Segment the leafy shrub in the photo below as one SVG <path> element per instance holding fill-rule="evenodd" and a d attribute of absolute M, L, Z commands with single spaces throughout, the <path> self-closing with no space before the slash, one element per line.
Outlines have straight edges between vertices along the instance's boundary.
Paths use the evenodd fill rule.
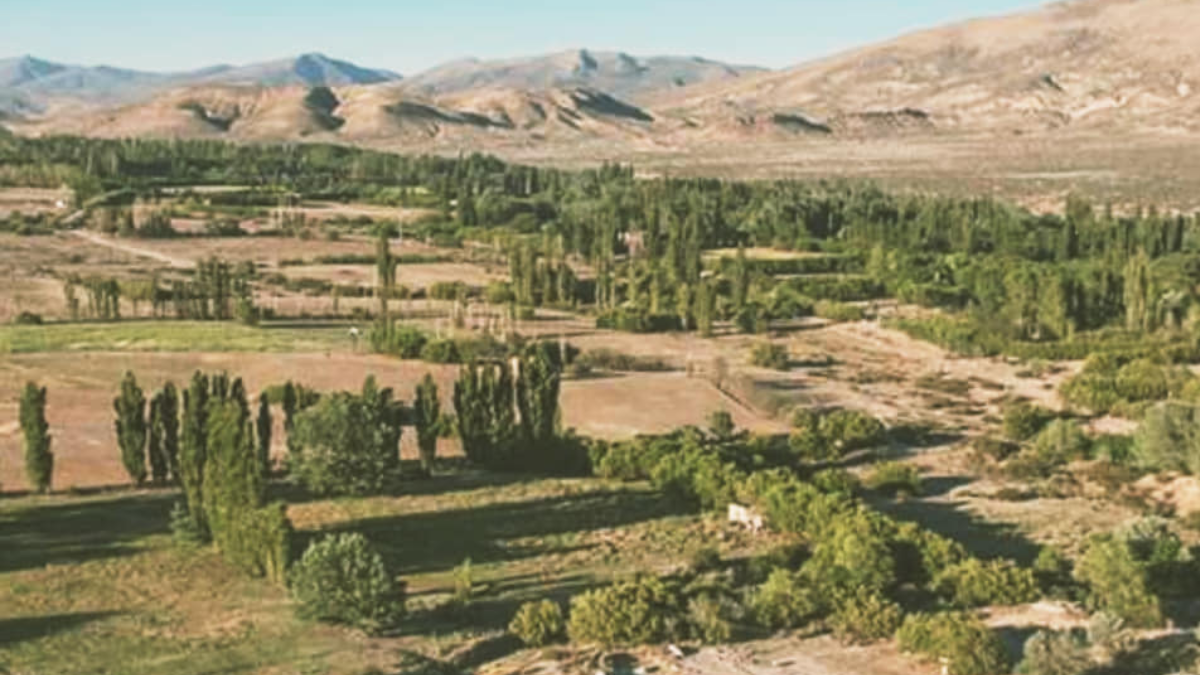
<path fill-rule="evenodd" d="M 291 592 L 297 603 L 297 612 L 301 617 L 353 626 L 372 633 L 390 628 L 402 617 L 404 610 L 404 593 L 388 570 L 381 556 L 360 533 L 329 535 L 311 544 L 290 572 Z"/>
<path fill-rule="evenodd" d="M 1158 599 L 1150 590 L 1145 569 L 1125 543 L 1111 535 L 1099 535 L 1092 538 L 1075 569 L 1075 578 L 1088 588 L 1090 604 L 1122 619 L 1133 627 L 1155 627 L 1162 624 L 1163 618 Z"/>
<path fill-rule="evenodd" d="M 395 477 L 399 466 L 399 448 L 402 408 L 392 399 L 392 389 L 379 390 L 369 377 L 361 394 L 339 393 L 323 396 L 318 403 L 297 415 L 293 435 L 296 441 L 288 460 L 290 470 L 307 489 L 319 495 L 363 495 L 382 492 Z"/>
<path fill-rule="evenodd" d="M 441 364 L 452 364 L 461 363 L 463 359 L 456 342 L 451 339 L 429 341 L 421 350 L 420 355 L 421 360 L 432 363 Z"/>
<path fill-rule="evenodd" d="M 39 314 L 27 311 L 21 311 L 12 321 L 13 324 L 18 325 L 40 325 L 44 324 L 43 317 Z"/>
<path fill-rule="evenodd" d="M 1193 474 L 1200 473 L 1200 408 L 1194 405 L 1168 402 L 1150 408 L 1136 434 L 1134 442 L 1134 454 L 1138 463 L 1148 469 L 1162 471 L 1181 471 Z"/>
<path fill-rule="evenodd" d="M 757 588 L 751 597 L 751 610 L 758 623 L 770 629 L 787 629 L 799 627 L 820 614 L 821 605 L 811 587 L 802 574 L 782 568 L 776 568 L 769 576 L 766 581 Z"/>
<path fill-rule="evenodd" d="M 878 445 L 886 439 L 886 429 L 880 421 L 862 412 L 850 410 L 838 410 L 823 414 L 802 408 L 794 411 L 792 423 L 795 428 L 789 440 L 792 450 L 801 458 L 810 461 L 826 461 L 839 459 L 849 452 Z"/>
<path fill-rule="evenodd" d="M 488 284 L 484 291 L 484 298 L 487 303 L 495 305 L 505 305 L 515 301 L 515 295 L 509 283 L 500 281 L 493 281 Z"/>
<path fill-rule="evenodd" d="M 901 625 L 903 613 L 899 606 L 879 593 L 860 588 L 855 592 L 838 601 L 834 613 L 830 616 L 829 621 L 835 635 L 848 642 L 867 643 L 891 637 Z"/>
<path fill-rule="evenodd" d="M 705 644 L 717 644 L 726 643 L 733 639 L 735 632 L 733 619 L 740 609 L 731 599 L 713 594 L 703 594 L 688 601 L 688 621 L 692 633 Z"/>
<path fill-rule="evenodd" d="M 1040 588 L 1044 594 L 1061 597 L 1065 595 L 1071 583 L 1072 564 L 1061 552 L 1049 545 L 1041 548 L 1032 566 L 1032 570 Z"/>
<path fill-rule="evenodd" d="M 889 520 L 861 507 L 859 510 L 842 516 L 817 533 L 811 557 L 801 569 L 817 587 L 820 597 L 831 601 L 850 591 L 884 592 L 891 589 L 896 581 L 897 565 L 890 542 Z"/>
<path fill-rule="evenodd" d="M 661 359 L 654 357 L 637 356 L 620 352 L 610 348 L 596 348 L 586 352 L 576 359 L 575 363 L 584 365 L 591 369 L 624 372 L 661 372 L 673 370 L 671 365 Z"/>
<path fill-rule="evenodd" d="M 789 369 L 789 355 L 786 346 L 768 342 L 761 342 L 753 346 L 750 353 L 750 361 L 753 366 L 783 371 Z"/>
<path fill-rule="evenodd" d="M 428 297 L 435 300 L 442 300 L 446 301 L 455 300 L 466 296 L 469 292 L 469 288 L 463 282 L 437 282 L 429 286 L 428 293 Z"/>
<path fill-rule="evenodd" d="M 949 598 L 959 607 L 968 608 L 995 605 L 1012 605 L 1035 601 L 1039 597 L 1038 586 L 1034 573 L 1005 560 L 997 560 L 985 562 L 972 558 L 944 570 L 934 582 L 939 593 Z"/>
<path fill-rule="evenodd" d="M 963 613 L 938 613 L 934 614 L 913 614 L 906 617 L 897 634 L 898 646 L 904 651 L 923 655 L 933 661 L 945 659 L 948 675 L 994 675 L 1008 672 L 1011 667 L 1011 659 L 1002 640 L 975 615 Z"/>
<path fill-rule="evenodd" d="M 1049 411 L 1024 401 L 1007 404 L 1003 410 L 1003 430 L 1006 437 L 1013 441 L 1024 441 L 1034 438 L 1053 418 L 1053 414 Z"/>
<path fill-rule="evenodd" d="M 854 305 L 845 303 L 826 300 L 821 300 L 816 303 L 814 310 L 815 316 L 836 322 L 855 322 L 862 321 L 865 317 L 865 312 L 861 307 Z"/>
<path fill-rule="evenodd" d="M 1023 649 L 1023 657 L 1017 669 L 1022 675 L 1081 675 L 1091 668 L 1093 664 L 1088 652 L 1088 646 L 1082 636 L 1069 632 L 1052 632 L 1043 630 L 1036 633 L 1025 642 Z"/>
<path fill-rule="evenodd" d="M 554 602 L 547 599 L 535 602 L 527 602 L 519 608 L 509 625 L 509 631 L 528 646 L 537 647 L 548 645 L 564 637 L 566 628 L 562 608 Z"/>
<path fill-rule="evenodd" d="M 870 489 L 895 495 L 901 494 L 914 495 L 920 495 L 922 487 L 919 471 L 914 465 L 891 461 L 876 465 L 864 481 L 864 485 Z"/>
<path fill-rule="evenodd" d="M 597 644 L 607 646 L 649 644 L 662 642 L 675 636 L 683 614 L 682 599 L 679 591 L 657 577 L 644 576 L 578 595 L 571 602 L 568 634 L 573 642 Z"/>
<path fill-rule="evenodd" d="M 655 333 L 682 330 L 682 324 L 678 315 L 652 314 L 640 309 L 623 307 L 607 311 L 597 316 L 596 323 L 597 328 L 623 331 L 637 333 Z"/>

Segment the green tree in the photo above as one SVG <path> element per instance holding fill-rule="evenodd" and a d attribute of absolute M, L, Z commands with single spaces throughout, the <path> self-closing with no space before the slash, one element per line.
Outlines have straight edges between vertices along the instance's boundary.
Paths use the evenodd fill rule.
<path fill-rule="evenodd" d="M 271 445 L 273 426 L 269 397 L 263 391 L 259 398 L 259 404 L 256 422 L 258 457 L 262 467 L 263 475 L 269 475 L 271 468 Z"/>
<path fill-rule="evenodd" d="M 204 514 L 203 487 L 207 457 L 207 415 L 210 391 L 210 379 L 198 370 L 193 376 L 189 387 L 183 394 L 183 413 L 180 433 L 179 456 L 179 479 L 183 486 L 187 509 L 195 523 L 197 531 L 204 537 L 208 532 L 207 521 Z"/>
<path fill-rule="evenodd" d="M 395 580 L 378 551 L 359 533 L 327 535 L 311 544 L 289 574 L 291 593 L 296 602 L 297 612 L 301 617 L 353 626 L 369 633 L 375 633 L 393 626 L 404 614 L 404 589 Z"/>
<path fill-rule="evenodd" d="M 380 493 L 388 487 L 396 476 L 399 466 L 399 449 L 403 409 L 393 398 L 392 389 L 378 389 L 373 378 L 368 378 L 360 395 L 343 392 L 322 396 L 318 403 L 298 415 L 295 426 L 296 450 L 289 458 L 289 468 L 303 485 L 317 495 L 360 495 Z"/>
<path fill-rule="evenodd" d="M 26 477 L 32 489 L 45 494 L 51 487 L 54 458 L 50 450 L 51 437 L 45 414 L 47 395 L 47 388 L 39 388 L 30 381 L 23 390 L 19 407 L 19 419 L 23 435 Z"/>
<path fill-rule="evenodd" d="M 145 412 L 145 398 L 142 390 L 138 387 L 135 376 L 131 371 L 127 371 L 122 381 L 119 395 L 114 399 L 115 423 L 118 442 L 121 452 L 123 466 L 132 480 L 139 485 L 145 481 L 147 472 L 146 461 L 147 426 Z"/>
<path fill-rule="evenodd" d="M 418 385 L 415 392 L 414 411 L 414 417 L 422 466 L 426 472 L 431 471 L 436 457 L 437 443 L 441 430 L 441 409 L 438 389 L 436 383 L 431 375 L 427 373 Z"/>

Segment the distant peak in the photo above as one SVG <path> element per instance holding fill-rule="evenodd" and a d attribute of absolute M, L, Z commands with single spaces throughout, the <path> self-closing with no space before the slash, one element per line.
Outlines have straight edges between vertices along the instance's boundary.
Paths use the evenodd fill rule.
<path fill-rule="evenodd" d="M 580 49 L 578 53 L 578 61 L 576 67 L 576 73 L 581 75 L 593 72 L 599 68 L 598 62 L 587 49 Z"/>

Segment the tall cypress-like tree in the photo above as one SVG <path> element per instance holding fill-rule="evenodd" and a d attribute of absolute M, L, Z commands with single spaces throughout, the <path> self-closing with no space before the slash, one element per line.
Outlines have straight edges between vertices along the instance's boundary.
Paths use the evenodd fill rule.
<path fill-rule="evenodd" d="M 188 510 L 198 530 L 203 534 L 207 533 L 207 522 L 204 511 L 203 494 L 203 485 L 207 455 L 207 413 L 209 401 L 210 382 L 207 376 L 197 371 L 194 375 L 188 389 L 184 391 L 182 423 L 180 435 L 179 458 L 179 477 L 183 487 Z"/>
<path fill-rule="evenodd" d="M 147 455 L 149 460 L 151 480 L 158 485 L 166 482 L 169 474 L 163 449 L 162 428 L 160 421 L 162 415 L 160 394 L 156 394 L 151 399 L 149 409 L 148 438 L 147 445 Z"/>
<path fill-rule="evenodd" d="M 24 440 L 25 469 L 28 482 L 33 490 L 43 493 L 47 492 L 51 487 L 54 458 L 50 450 L 51 438 L 45 414 L 47 395 L 46 387 L 40 388 L 31 382 L 26 384 L 20 400 L 19 418 Z"/>
<path fill-rule="evenodd" d="M 176 387 L 172 382 L 167 382 L 155 397 L 159 400 L 159 418 L 151 420 L 151 424 L 157 427 L 161 442 L 161 450 L 166 466 L 170 481 L 179 483 L 179 399 Z"/>
<path fill-rule="evenodd" d="M 529 355 L 521 361 L 521 368 L 517 382 L 517 402 L 521 417 L 522 440 L 538 450 L 544 449 L 555 436 L 558 420 L 558 409 L 560 382 L 560 374 L 554 359 L 548 354 L 543 346 L 539 346 L 531 350 Z"/>
<path fill-rule="evenodd" d="M 147 473 L 146 464 L 146 452 L 147 430 L 144 394 L 137 384 L 135 376 L 131 371 L 127 371 L 122 381 L 119 394 L 114 400 L 114 408 L 116 415 L 115 425 L 123 466 L 132 480 L 139 485 L 145 481 Z"/>
<path fill-rule="evenodd" d="M 713 326 L 715 307 L 715 295 L 707 279 L 703 279 L 696 285 L 695 302 L 695 314 L 697 329 L 702 337 L 711 337 L 713 333 Z"/>
<path fill-rule="evenodd" d="M 269 475 L 271 467 L 271 447 L 273 424 L 269 400 L 266 392 L 261 392 L 259 399 L 259 407 L 256 421 L 258 449 L 258 454 L 264 475 Z"/>
<path fill-rule="evenodd" d="M 440 426 L 441 410 L 438 389 L 436 383 L 431 375 L 427 373 L 417 387 L 415 392 L 414 413 L 420 455 L 422 466 L 426 472 L 431 471 L 436 458 L 437 442 L 441 431 Z"/>
<path fill-rule="evenodd" d="M 226 551 L 246 544 L 235 539 L 247 535 L 237 521 L 262 505 L 264 500 L 264 480 L 247 403 L 244 399 L 233 395 L 224 400 L 214 399 L 209 403 L 206 432 L 208 457 L 204 467 L 204 488 L 202 498 L 209 529 L 219 550 Z M 243 390 L 235 384 L 234 393 Z"/>

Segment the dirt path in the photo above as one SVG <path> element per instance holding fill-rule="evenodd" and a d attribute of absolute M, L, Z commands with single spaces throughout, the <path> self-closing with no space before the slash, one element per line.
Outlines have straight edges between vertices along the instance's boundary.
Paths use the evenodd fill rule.
<path fill-rule="evenodd" d="M 193 267 L 192 261 L 181 258 L 173 257 L 160 252 L 127 244 L 84 230 L 71 230 L 70 234 L 94 244 L 106 247 L 133 255 L 149 258 L 163 263 L 172 267 L 185 269 Z"/>

